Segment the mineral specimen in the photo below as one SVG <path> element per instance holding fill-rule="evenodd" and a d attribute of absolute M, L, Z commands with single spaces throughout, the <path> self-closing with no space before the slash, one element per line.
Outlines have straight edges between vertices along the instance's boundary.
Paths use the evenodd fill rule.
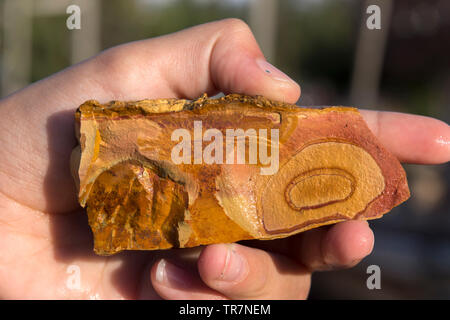
<path fill-rule="evenodd" d="M 208 99 L 205 95 L 194 101 L 172 99 L 146 100 L 131 102 L 113 101 L 103 105 L 93 100 L 85 102 L 76 111 L 76 128 L 79 145 L 72 153 L 71 165 L 79 190 L 79 202 L 87 211 L 89 223 L 94 235 L 94 251 L 100 255 L 109 255 L 125 250 L 145 250 L 190 247 L 214 243 L 233 242 L 246 239 L 271 239 L 285 237 L 316 227 L 352 219 L 371 219 L 378 218 L 407 199 L 409 194 L 405 172 L 396 158 L 383 148 L 368 128 L 357 109 L 340 107 L 309 109 L 272 101 L 264 98 L 232 94 L 218 99 Z"/>

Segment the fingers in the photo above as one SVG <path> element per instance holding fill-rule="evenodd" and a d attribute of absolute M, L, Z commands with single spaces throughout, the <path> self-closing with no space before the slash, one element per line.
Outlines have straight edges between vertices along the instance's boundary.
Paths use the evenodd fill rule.
<path fill-rule="evenodd" d="M 317 271 L 346 268 L 354 266 L 372 251 L 374 243 L 374 236 L 366 221 L 348 221 L 325 228 L 318 228 L 293 237 L 265 242 L 256 242 L 261 247 L 272 251 L 267 251 L 236 244 L 224 244 L 210 245 L 203 250 L 197 263 L 198 272 L 164 261 L 154 266 L 152 270 L 152 285 L 161 297 L 168 299 L 297 299 L 306 298 L 310 288 L 310 272 Z"/>
<path fill-rule="evenodd" d="M 450 160 L 450 128 L 445 122 L 435 119 L 423 116 L 414 115 L 392 112 L 383 112 L 377 111 L 361 110 L 361 113 L 369 127 L 380 140 L 382 144 L 396 156 L 399 160 L 403 162 L 423 164 L 433 164 L 444 163 Z"/>
<path fill-rule="evenodd" d="M 284 255 L 290 258 L 311 271 L 316 271 L 348 268 L 354 266 L 364 258 L 371 253 L 374 243 L 374 235 L 366 221 L 352 220 L 330 226 L 326 226 L 307 231 L 291 237 L 282 239 L 267 241 L 245 241 L 244 244 Z"/>
<path fill-rule="evenodd" d="M 301 299 L 307 297 L 310 285 L 310 272 L 317 271 L 346 268 L 354 266 L 372 251 L 374 243 L 374 236 L 366 221 L 348 221 L 325 228 L 319 228 L 303 233 L 298 236 L 269 242 L 258 242 L 263 247 L 267 246 L 272 252 L 266 251 L 237 244 L 224 244 L 210 245 L 203 250 L 197 263 L 198 272 L 176 265 L 164 260 L 153 267 L 151 279 L 153 287 L 160 296 L 166 299 Z"/>
<path fill-rule="evenodd" d="M 310 285 L 310 274 L 302 267 L 288 258 L 277 254 L 269 253 L 265 251 L 236 244 L 219 244 L 205 247 L 198 261 L 198 275 L 194 275 L 179 267 L 175 268 L 171 265 L 164 263 L 164 272 L 158 274 L 158 266 L 152 273 L 152 283 L 155 289 L 163 298 L 176 299 L 208 299 L 212 298 L 221 299 L 225 298 L 230 299 L 303 299 L 307 297 Z"/>
<path fill-rule="evenodd" d="M 203 281 L 210 287 L 233 299 L 295 299 L 306 298 L 309 287 L 309 273 L 303 268 L 288 258 L 284 256 L 236 244 L 220 244 L 207 247 L 202 253 L 198 262 L 198 270 Z"/>
<path fill-rule="evenodd" d="M 296 259 L 309 269 L 314 271 L 349 268 L 354 266 L 371 253 L 374 243 L 374 235 L 366 221 L 346 221 L 348 222 L 339 223 L 328 228 L 320 228 L 309 231 L 302 234 L 298 238 L 294 238 L 295 253 Z"/>
<path fill-rule="evenodd" d="M 155 264 L 153 266 L 151 270 L 151 281 L 153 288 L 161 298 L 175 300 L 185 300 L 189 299 L 198 300 L 213 300 L 226 299 L 226 297 L 210 288 L 204 284 L 195 270 L 179 263 L 177 264 L 172 261 L 161 259 Z"/>

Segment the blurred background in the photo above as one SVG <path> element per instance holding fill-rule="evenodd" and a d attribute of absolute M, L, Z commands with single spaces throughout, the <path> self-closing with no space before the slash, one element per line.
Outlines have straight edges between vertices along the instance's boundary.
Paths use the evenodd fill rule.
<path fill-rule="evenodd" d="M 250 25 L 267 59 L 288 74 L 302 86 L 302 96 L 297 104 L 302 106 L 317 105 L 351 105 L 370 109 L 389 110 L 432 116 L 449 123 L 450 117 L 450 0 L 381 0 L 367 1 L 345 0 L 80 0 L 0 0 L 0 98 L 10 93 L 117 44 L 161 35 L 206 22 L 229 17 L 241 18 Z M 374 252 L 354 269 L 314 274 L 310 299 L 420 299 L 450 299 L 450 165 L 435 166 L 405 165 L 412 194 L 406 204 L 396 208 L 382 219 L 370 222 L 376 238 Z M 373 3 L 381 7 L 381 30 L 370 30 L 366 27 L 367 7 Z M 81 30 L 68 30 L 66 9 L 73 3 L 81 8 Z M 366 285 L 368 265 L 377 264 L 381 270 L 381 289 L 369 290 Z"/>

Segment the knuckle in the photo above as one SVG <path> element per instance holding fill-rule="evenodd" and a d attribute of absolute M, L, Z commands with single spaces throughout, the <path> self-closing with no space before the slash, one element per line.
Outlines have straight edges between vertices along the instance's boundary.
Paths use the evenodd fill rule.
<path fill-rule="evenodd" d="M 131 44 L 125 44 L 105 50 L 97 58 L 99 63 L 104 70 L 114 71 L 118 74 L 126 74 L 134 64 L 137 59 L 137 53 Z"/>
<path fill-rule="evenodd" d="M 120 76 L 121 81 L 102 83 L 103 88 L 113 95 L 122 90 L 121 88 L 127 87 L 131 88 L 136 86 L 140 81 L 137 76 L 139 73 L 139 61 L 142 61 L 140 50 L 136 46 L 131 43 L 126 44 L 111 48 L 104 51 L 95 57 L 95 73 L 101 75 L 100 78 L 107 78 Z"/>
<path fill-rule="evenodd" d="M 271 284 L 276 283 L 276 273 L 273 267 L 273 262 L 270 257 L 266 254 L 264 254 L 261 259 L 260 266 L 258 266 L 262 268 L 260 272 L 255 273 L 250 270 L 249 274 L 253 283 L 247 287 L 249 290 L 248 295 L 255 298 L 262 297 L 269 297 L 272 295 Z M 252 275 L 258 275 L 256 276 L 251 276 Z"/>
<path fill-rule="evenodd" d="M 234 32 L 251 32 L 250 28 L 247 24 L 247 23 L 240 19 L 236 18 L 228 18 L 221 21 L 222 24 L 222 28 L 229 32 L 233 33 Z"/>

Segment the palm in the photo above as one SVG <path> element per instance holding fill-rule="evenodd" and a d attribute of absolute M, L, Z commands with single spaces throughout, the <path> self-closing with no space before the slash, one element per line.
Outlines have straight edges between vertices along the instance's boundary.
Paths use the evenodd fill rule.
<path fill-rule="evenodd" d="M 21 181 L 20 185 L 9 185 L 5 192 L 0 194 L 1 199 L 0 232 L 3 238 L 0 242 L 1 260 L 0 265 L 4 272 L 0 272 L 1 291 L 12 297 L 25 298 L 24 293 L 29 297 L 88 298 L 135 298 L 139 297 L 141 278 L 149 272 L 145 267 L 156 258 L 156 252 L 131 252 L 121 253 L 111 257 L 101 257 L 94 254 L 92 249 L 93 243 L 85 212 L 76 203 L 76 191 L 68 166 L 71 150 L 74 145 L 73 115 L 76 108 L 82 101 L 95 97 L 108 100 L 116 97 L 104 98 L 98 87 L 93 87 L 74 99 L 76 102 L 67 107 L 67 100 L 52 100 L 51 104 L 32 106 L 46 112 L 46 128 L 40 137 L 30 136 L 30 140 L 37 139 L 39 147 L 35 153 L 19 149 L 14 140 L 4 146 L 3 151 L 8 154 L 3 163 L 0 174 L 14 181 Z M 169 87 L 159 87 L 158 91 L 147 90 L 153 84 L 149 84 L 141 90 L 146 90 L 146 97 L 175 96 Z M 137 83 L 122 81 L 118 96 L 136 91 Z M 18 117 L 24 126 L 32 130 L 33 125 L 26 126 L 27 118 L 18 112 L 14 114 L 8 113 L 8 105 L 0 108 L 8 117 Z M 74 288 L 67 282 L 75 275 L 72 268 L 80 268 L 80 289 Z M 24 167 L 32 165 L 43 175 L 27 175 L 17 169 L 17 163 Z M 146 288 L 145 297 L 157 296 Z M 129 68 L 127 72 L 134 75 L 136 71 Z M 65 106 L 63 111 L 57 111 L 61 106 Z M 43 159 L 39 164 L 36 159 Z"/>
<path fill-rule="evenodd" d="M 49 215 L 23 207 L 19 207 L 9 211 L 7 215 L 23 217 L 19 219 L 11 219 L 0 226 L 0 231 L 6 241 L 1 242 L 2 258 L 2 266 L 8 268 L 8 272 L 2 272 L 2 291 L 7 292 L 9 297 L 22 298 L 40 297 L 45 298 L 133 298 L 137 297 L 139 280 L 145 262 L 148 262 L 147 254 L 119 255 L 112 257 L 99 257 L 92 254 L 92 247 L 91 237 L 86 227 L 86 220 L 82 211 L 77 211 L 63 215 Z M 71 285 L 71 277 L 75 276 L 73 265 L 80 271 L 80 288 Z"/>
<path fill-rule="evenodd" d="M 7 292 L 9 297 L 24 298 L 30 297 L 55 298 L 93 298 L 132 299 L 140 296 L 158 298 L 149 285 L 143 289 L 140 284 L 148 282 L 148 266 L 161 255 L 177 255 L 176 251 L 159 253 L 153 252 L 125 252 L 109 257 L 96 256 L 93 252 L 93 241 L 85 210 L 75 204 L 72 195 L 76 194 L 72 178 L 67 170 L 61 169 L 67 166 L 73 139 L 72 130 L 64 130 L 68 136 L 58 138 L 61 145 L 50 153 L 50 164 L 54 166 L 47 170 L 42 189 L 37 191 L 37 197 L 44 195 L 47 210 L 36 210 L 24 204 L 30 201 L 30 190 L 23 189 L 23 198 L 20 194 L 10 197 L 0 193 L 0 233 L 2 237 L 0 244 L 1 258 L 0 266 L 8 272 L 0 272 L 1 292 Z M 80 288 L 72 287 L 71 280 L 75 275 L 74 268 L 78 268 L 80 277 Z M 11 171 L 3 174 L 14 176 L 18 173 Z M 65 126 L 64 121 L 54 126 Z M 9 159 L 20 162 L 24 159 Z M 53 185 L 48 185 L 48 180 L 52 181 Z M 57 131 L 61 134 L 61 128 Z"/>
<path fill-rule="evenodd" d="M 0 272 L 1 291 L 7 293 L 9 297 L 24 298 L 30 297 L 75 298 L 137 298 L 140 279 L 149 260 L 149 253 L 137 252 L 117 255 L 113 257 L 100 257 L 93 254 L 91 233 L 88 227 L 86 213 L 81 209 L 74 209 L 68 206 L 66 211 L 59 209 L 57 213 L 49 213 L 33 209 L 20 203 L 27 201 L 19 195 L 13 200 L 5 195 L 1 195 L 0 233 L 3 237 L 0 242 L 1 260 L 0 265 L 8 271 Z M 64 188 L 64 184 L 54 186 L 57 191 L 53 194 L 47 194 L 46 202 L 62 202 L 55 199 L 61 194 L 71 192 L 75 194 L 73 190 Z M 70 280 L 74 275 L 72 265 L 80 271 L 80 287 L 76 288 L 70 285 Z M 55 172 L 50 170 L 51 174 L 61 177 L 61 181 L 68 181 L 64 178 L 70 179 L 65 171 Z M 6 174 L 14 175 L 14 172 L 6 172 Z M 67 137 L 70 144 L 72 137 Z M 22 190 L 27 195 L 28 190 Z"/>

